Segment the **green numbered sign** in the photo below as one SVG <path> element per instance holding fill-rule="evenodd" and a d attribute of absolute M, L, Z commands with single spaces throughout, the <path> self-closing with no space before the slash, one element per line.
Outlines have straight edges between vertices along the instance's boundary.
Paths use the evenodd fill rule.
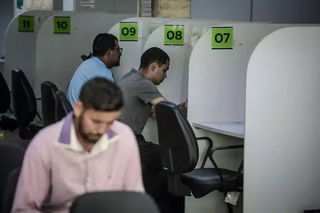
<path fill-rule="evenodd" d="M 34 32 L 34 16 L 19 16 L 18 23 L 18 31 L 21 32 Z"/>
<path fill-rule="evenodd" d="M 120 36 L 120 41 L 138 41 L 138 23 L 136 22 L 120 22 L 120 30 L 119 34 Z"/>
<path fill-rule="evenodd" d="M 212 35 L 211 40 L 212 40 L 211 44 L 211 48 L 214 49 L 233 49 L 233 27 L 212 27 Z"/>
<path fill-rule="evenodd" d="M 184 26 L 182 25 L 165 25 L 164 28 L 164 45 L 184 45 Z"/>
<path fill-rule="evenodd" d="M 71 32 L 71 18 L 69 17 L 54 17 L 54 33 L 57 34 L 70 34 Z"/>

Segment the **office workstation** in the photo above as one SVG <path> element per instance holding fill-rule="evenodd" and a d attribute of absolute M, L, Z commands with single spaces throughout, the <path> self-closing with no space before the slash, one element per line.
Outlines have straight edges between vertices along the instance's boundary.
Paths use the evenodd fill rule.
<path fill-rule="evenodd" d="M 198 129 L 228 135 L 233 134 L 244 137 L 245 99 L 246 76 L 247 72 L 247 65 L 253 51 L 258 43 L 266 36 L 270 33 L 278 29 L 288 26 L 296 26 L 292 24 L 247 23 L 246 23 L 231 23 L 214 27 L 206 35 L 202 36 L 194 48 L 190 58 L 189 83 L 189 121 Z M 202 110 L 195 110 L 199 108 L 198 103 L 201 103 Z M 216 41 L 222 41 L 218 44 Z"/>
<path fill-rule="evenodd" d="M 116 23 L 126 18 L 133 16 L 128 14 L 111 14 L 100 12 L 62 12 L 49 18 L 41 27 L 38 34 L 36 48 L 36 67 L 35 94 L 40 95 L 40 84 L 46 79 L 50 78 L 57 86 L 60 90 L 66 93 L 68 88 L 69 81 L 77 68 L 81 64 L 82 60 L 81 55 L 88 55 L 92 50 L 92 43 L 96 35 L 100 33 L 106 32 Z M 59 46 L 55 44 L 59 42 Z"/>
<path fill-rule="evenodd" d="M 24 70 L 26 76 L 30 82 L 31 85 L 34 89 L 35 79 L 36 48 L 37 37 L 39 30 L 44 22 L 51 16 L 59 12 L 55 11 L 47 11 L 35 10 L 25 12 L 14 18 L 10 23 L 7 28 L 5 38 L 5 47 L 6 57 L 4 69 L 4 76 L 7 82 L 11 82 L 11 70 L 17 68 Z M 9 88 L 11 88 L 11 84 L 9 84 Z"/>
<path fill-rule="evenodd" d="M 309 209 L 320 209 L 316 194 L 319 189 L 320 175 L 317 167 L 319 143 L 318 118 L 319 61 L 320 50 L 319 25 L 293 24 L 283 21 L 276 23 L 239 19 L 218 18 L 214 19 L 177 18 L 139 17 L 135 14 L 111 14 L 104 12 L 89 7 L 91 3 L 78 3 L 77 8 L 84 4 L 87 8 L 82 11 L 28 11 L 14 18 L 8 27 L 6 42 L 5 80 L 10 88 L 14 85 L 15 95 L 11 97 L 16 106 L 10 116 L 22 118 L 21 112 L 33 113 L 30 106 L 33 91 L 36 98 L 44 98 L 37 100 L 37 111 L 44 120 L 38 125 L 38 117 L 21 128 L 21 121 L 14 131 L 4 130 L 3 143 L 22 146 L 14 141 L 19 139 L 30 142 L 35 136 L 34 126 L 38 132 L 48 126 L 47 117 L 53 117 L 53 123 L 70 119 L 67 115 L 73 111 L 70 100 L 66 98 L 70 80 L 79 66 L 92 51 L 94 37 L 100 33 L 109 33 L 117 37 L 121 64 L 110 69 L 116 85 L 120 86 L 120 79 L 133 68 L 138 69 L 141 55 L 151 47 L 158 47 L 170 56 L 170 65 L 164 81 L 159 85 L 150 80 L 168 102 L 160 102 L 154 106 L 155 112 L 149 119 L 142 133 L 146 141 L 160 146 L 161 167 L 169 184 L 163 187 L 155 181 L 157 188 L 167 188 L 171 196 L 184 197 L 184 213 L 270 213 L 299 213 Z M 120 128 L 115 121 L 108 133 L 109 149 L 114 154 L 124 150 L 129 152 L 135 149 L 111 149 L 119 144 L 114 141 L 122 140 L 129 144 L 134 138 L 127 137 L 125 132 L 115 135 Z M 87 190 L 96 186 L 86 175 L 90 175 L 89 164 L 82 165 L 83 160 L 76 160 L 72 169 L 78 168 L 83 170 L 58 176 L 63 178 L 69 175 L 84 178 L 80 185 Z M 84 199 L 91 199 L 91 205 L 105 208 L 110 200 L 101 199 L 105 194 L 95 195 L 76 199 L 70 212 L 84 210 Z M 129 156 L 130 172 L 127 183 L 119 185 L 118 189 L 130 188 L 140 170 L 138 163 L 132 166 L 138 156 Z M 116 193 L 114 199 L 129 199 L 135 202 L 132 208 L 143 207 L 143 202 L 139 203 L 135 196 L 122 198 Z M 108 178 L 109 190 L 122 180 L 122 176 Z M 187 100 L 187 118 L 177 105 Z M 122 158 L 113 158 L 102 162 L 104 168 Z M 94 158 L 95 152 L 84 153 L 78 149 L 77 155 L 87 154 L 84 159 Z M 24 73 L 33 89 L 26 89 L 26 84 L 21 77 Z M 141 171 L 145 179 L 146 164 L 141 162 Z M 143 149 L 134 130 L 133 131 L 139 150 Z M 155 210 L 159 204 L 156 196 L 151 195 L 151 202 L 156 201 Z M 17 104 L 17 93 L 26 98 Z M 125 102 L 122 108 L 111 112 L 123 113 Z M 77 135 L 69 136 L 71 145 Z M 97 122 L 104 116 L 98 116 L 91 121 Z M 104 171 L 98 165 L 96 173 Z M 162 5 L 157 8 L 164 11 L 166 7 Z M 16 159 L 18 164 L 22 167 L 22 160 Z M 79 128 L 79 123 L 74 123 L 73 128 Z M 44 139 L 54 141 L 51 135 Z M 64 158 L 55 158 L 54 164 Z M 148 198 L 144 204 L 150 207 Z M 94 104 L 105 102 L 101 99 Z M 34 152 L 35 156 L 43 152 Z M 121 165 L 117 169 L 127 168 Z M 74 186 L 78 179 L 74 178 Z M 63 190 L 69 190 L 67 185 Z M 2 206 L 0 197 L 0 212 Z M 1 125 L 5 122 L 0 119 Z"/>
<path fill-rule="evenodd" d="M 188 82 L 189 58 L 193 47 L 206 30 L 210 29 L 212 25 L 220 23 L 219 21 L 213 20 L 199 20 L 195 19 L 186 20 L 182 19 L 168 22 L 157 28 L 151 33 L 145 43 L 143 50 L 144 51 L 152 47 L 158 47 L 165 51 L 170 58 L 170 64 L 166 79 L 158 87 L 159 90 L 164 97 L 168 100 L 178 104 L 187 100 L 188 96 Z M 144 132 L 146 138 L 157 143 L 158 140 L 157 135 L 157 126 L 154 118 L 150 118 Z"/>

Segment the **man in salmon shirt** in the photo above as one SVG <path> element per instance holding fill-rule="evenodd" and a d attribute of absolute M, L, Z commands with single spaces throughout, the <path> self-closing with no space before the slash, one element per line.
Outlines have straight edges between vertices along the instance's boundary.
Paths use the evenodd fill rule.
<path fill-rule="evenodd" d="M 135 136 L 130 128 L 117 120 L 123 105 L 123 99 L 122 94 L 118 86 L 104 78 L 94 78 L 86 83 L 81 89 L 79 100 L 74 103 L 74 111 L 63 120 L 46 128 L 37 134 L 30 144 L 26 152 L 17 188 L 12 212 L 39 213 L 67 213 L 74 199 L 84 193 L 96 191 L 131 191 L 144 192 L 141 171 L 140 158 Z"/>

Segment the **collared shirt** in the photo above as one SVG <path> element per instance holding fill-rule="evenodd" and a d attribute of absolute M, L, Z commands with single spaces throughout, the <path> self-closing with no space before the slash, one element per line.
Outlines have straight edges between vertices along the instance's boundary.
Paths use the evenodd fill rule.
<path fill-rule="evenodd" d="M 102 61 L 96 57 L 93 57 L 83 62 L 82 63 L 78 68 L 74 74 L 70 82 L 70 84 L 68 90 L 67 97 L 72 106 L 78 99 L 82 86 L 88 81 L 96 77 L 102 77 L 114 82 L 113 74 L 112 73 L 110 69 L 108 69 Z"/>
<path fill-rule="evenodd" d="M 110 131 L 102 137 L 93 147 L 90 153 L 86 152 L 78 142 L 73 125 L 72 112 L 64 120 L 48 127 L 41 131 L 32 141 L 27 149 L 18 183 L 12 212 L 39 213 L 37 212 L 50 213 L 67 213 L 74 199 L 78 196 L 88 192 L 99 191 L 133 191 L 144 192 L 140 160 L 136 139 L 131 129 L 124 124 L 117 122 L 114 123 Z"/>

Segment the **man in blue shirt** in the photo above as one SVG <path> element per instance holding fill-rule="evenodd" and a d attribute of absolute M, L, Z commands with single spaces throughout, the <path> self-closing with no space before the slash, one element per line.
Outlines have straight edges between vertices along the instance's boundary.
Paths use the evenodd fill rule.
<path fill-rule="evenodd" d="M 96 36 L 93 43 L 93 51 L 92 55 L 93 57 L 86 60 L 80 65 L 74 74 L 70 82 L 68 90 L 67 97 L 70 102 L 72 106 L 78 100 L 81 89 L 84 84 L 88 81 L 96 77 L 102 77 L 114 82 L 113 74 L 110 69 L 113 67 L 120 65 L 120 61 L 122 50 L 123 49 L 119 47 L 118 40 L 115 36 L 107 33 L 101 33 Z"/>

